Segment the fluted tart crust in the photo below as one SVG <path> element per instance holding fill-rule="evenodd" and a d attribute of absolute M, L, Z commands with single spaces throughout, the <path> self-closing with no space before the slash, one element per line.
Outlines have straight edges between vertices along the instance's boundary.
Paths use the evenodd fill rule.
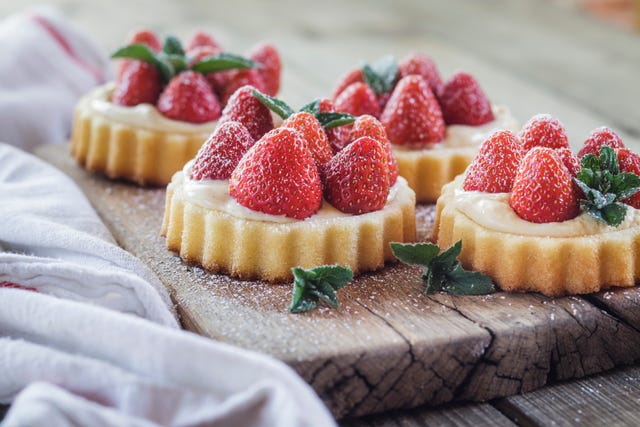
<path fill-rule="evenodd" d="M 303 220 L 270 221 L 264 214 L 257 213 L 257 217 L 242 215 L 244 208 L 239 206 L 241 215 L 199 203 L 185 189 L 183 171 L 175 174 L 167 189 L 166 203 L 162 229 L 169 249 L 178 253 L 183 260 L 201 265 L 208 270 L 227 274 L 242 279 L 260 279 L 274 282 L 291 280 L 293 276 L 290 269 L 295 266 L 306 268 L 328 264 L 348 265 L 356 273 L 383 268 L 385 261 L 395 260 L 389 246 L 392 241 L 410 242 L 415 240 L 415 195 L 404 179 L 399 178 L 391 193 L 390 199 L 382 210 L 361 215 L 333 214 L 320 213 Z"/>
<path fill-rule="evenodd" d="M 522 220 L 519 224 L 515 218 L 498 217 L 486 222 L 477 215 L 491 215 L 495 212 L 489 207 L 484 211 L 483 201 L 475 196 L 473 203 L 477 208 L 473 214 L 458 201 L 463 179 L 459 178 L 445 186 L 436 206 L 436 217 L 432 239 L 441 247 L 446 248 L 462 238 L 462 252 L 459 258 L 464 267 L 482 272 L 490 276 L 499 287 L 506 291 L 537 291 L 549 296 L 590 293 L 613 287 L 632 287 L 640 277 L 640 211 L 630 207 L 623 225 L 616 228 L 605 225 L 584 213 L 572 220 L 559 223 L 551 223 L 550 228 L 539 227 L 548 224 L 535 224 Z M 552 230 L 552 235 L 544 234 L 544 230 Z M 479 193 L 480 198 L 488 193 Z"/>

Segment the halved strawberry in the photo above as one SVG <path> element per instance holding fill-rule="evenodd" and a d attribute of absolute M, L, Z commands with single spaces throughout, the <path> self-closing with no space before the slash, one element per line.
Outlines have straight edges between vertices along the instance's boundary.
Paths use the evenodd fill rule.
<path fill-rule="evenodd" d="M 187 46 L 186 50 L 189 51 L 197 47 L 207 46 L 213 48 L 218 52 L 223 50 L 222 46 L 207 32 L 202 30 L 197 30 L 191 38 Z"/>
<path fill-rule="evenodd" d="M 440 75 L 434 62 L 430 57 L 423 53 L 417 52 L 410 52 L 404 57 L 403 57 L 398 66 L 398 70 L 400 78 L 410 75 L 420 75 L 427 81 L 433 93 L 437 95 L 442 88 L 442 81 Z"/>
<path fill-rule="evenodd" d="M 614 149 L 625 148 L 625 147 L 621 139 L 615 131 L 607 127 L 599 127 L 601 128 L 594 129 L 585 141 L 582 149 L 578 153 L 578 157 L 582 158 L 584 155 L 589 154 L 599 155 L 600 149 L 604 146 L 608 146 Z"/>
<path fill-rule="evenodd" d="M 340 94 L 349 86 L 354 83 L 364 83 L 364 76 L 362 68 L 358 68 L 350 71 L 340 78 L 339 82 L 335 90 L 334 90 L 332 98 L 333 98 L 334 102 Z"/>
<path fill-rule="evenodd" d="M 478 126 L 493 121 L 494 117 L 489 100 L 478 83 L 470 74 L 463 72 L 458 72 L 444 85 L 439 95 L 439 99 L 444 119 L 448 125 L 455 124 Z"/>
<path fill-rule="evenodd" d="M 522 142 L 525 153 L 535 146 L 541 146 L 556 149 L 569 147 L 568 138 L 564 127 L 560 121 L 548 114 L 539 114 L 532 117 L 522 128 L 518 136 Z"/>
<path fill-rule="evenodd" d="M 342 212 L 354 214 L 360 214 L 380 210 L 385 206 L 389 192 L 389 184 L 387 160 L 383 148 L 379 142 L 369 137 L 362 137 L 351 143 L 325 164 L 324 172 L 325 196 L 326 200 Z"/>
<path fill-rule="evenodd" d="M 637 154 L 626 148 L 620 148 L 616 150 L 617 156 L 621 173 L 632 173 L 640 177 L 640 156 Z M 622 201 L 636 209 L 640 209 L 640 191 L 632 196 Z"/>
<path fill-rule="evenodd" d="M 343 126 L 340 126 L 328 129 L 325 129 L 330 145 L 334 154 L 343 149 L 350 141 L 350 132 L 353 125 L 347 125 Z M 320 100 L 319 107 L 319 112 L 323 113 L 336 111 L 333 102 L 326 98 Z"/>
<path fill-rule="evenodd" d="M 290 116 L 282 123 L 281 127 L 286 127 L 297 131 L 302 135 L 306 142 L 308 148 L 312 154 L 318 167 L 320 167 L 330 160 L 333 154 L 326 134 L 321 124 L 312 114 L 305 112 L 298 112 Z"/>
<path fill-rule="evenodd" d="M 276 96 L 280 87 L 280 78 L 282 65 L 278 50 L 273 45 L 266 43 L 262 43 L 252 48 L 248 54 L 249 58 L 260 64 L 262 66 L 256 70 L 261 77 L 264 85 L 264 93 L 271 96 Z"/>
<path fill-rule="evenodd" d="M 318 170 L 302 136 L 295 130 L 281 127 L 273 130 L 265 135 L 245 154 L 232 174 L 229 187 L 231 196 L 240 204 L 253 210 L 273 215 L 283 215 L 297 219 L 303 219 L 312 215 L 320 208 L 322 201 L 322 189 Z"/>
<path fill-rule="evenodd" d="M 579 201 L 575 193 L 571 175 L 554 149 L 543 147 L 534 147 L 524 157 L 517 171 L 509 203 L 519 217 L 527 221 L 538 223 L 559 222 L 569 220 L 577 216 L 579 212 Z"/>
<path fill-rule="evenodd" d="M 240 122 L 230 121 L 222 124 L 216 128 L 209 138 L 202 146 L 198 152 L 192 165 L 190 178 L 193 180 L 216 179 L 229 179 L 233 171 L 242 157 L 254 143 L 253 139 L 246 128 Z"/>
<path fill-rule="evenodd" d="M 230 98 L 222 112 L 219 123 L 223 123 L 229 121 L 237 121 L 243 124 L 247 129 L 254 140 L 258 140 L 266 133 L 273 129 L 274 126 L 271 111 L 258 99 L 254 96 L 252 91 L 257 89 L 251 86 L 244 86 L 236 91 Z"/>
<path fill-rule="evenodd" d="M 241 87 L 249 85 L 264 93 L 265 85 L 263 80 L 257 69 L 251 69 L 236 69 L 228 71 L 224 78 L 224 87 L 222 91 L 221 98 L 223 105 L 226 105 L 230 97 Z"/>
<path fill-rule="evenodd" d="M 133 106 L 144 103 L 152 104 L 156 104 L 162 90 L 162 81 L 158 69 L 154 66 L 146 62 L 135 60 L 128 60 L 122 64 L 121 73 L 112 96 L 112 103 L 125 106 Z"/>
<path fill-rule="evenodd" d="M 493 193 L 511 192 L 517 169 L 522 159 L 523 154 L 520 141 L 512 132 L 506 130 L 493 132 L 482 144 L 476 156 L 467 170 L 462 188 L 466 191 L 477 191 Z"/>
<path fill-rule="evenodd" d="M 364 83 L 353 83 L 344 90 L 336 99 L 334 103 L 336 111 L 341 112 L 348 113 L 354 116 L 358 116 L 368 114 L 377 117 L 380 115 L 380 111 L 378 101 L 376 95 L 372 89 Z"/>
<path fill-rule="evenodd" d="M 426 80 L 422 76 L 411 75 L 401 79 L 396 86 L 380 118 L 390 140 L 393 144 L 418 147 L 442 141 L 444 137 L 445 125 L 440 107 Z"/>
<path fill-rule="evenodd" d="M 184 121 L 192 123 L 202 123 L 215 120 L 220 117 L 220 106 L 217 98 L 204 76 L 199 73 L 191 71 L 185 71 L 173 77 L 158 99 L 157 108 L 163 115 L 171 119 Z"/>
<path fill-rule="evenodd" d="M 388 165 L 390 187 L 394 185 L 398 176 L 398 166 L 397 161 L 393 152 L 384 127 L 375 117 L 368 115 L 364 115 L 357 118 L 353 125 L 351 132 L 350 140 L 353 141 L 365 136 L 373 139 L 379 142 L 382 146 L 385 152 L 387 167 Z"/>

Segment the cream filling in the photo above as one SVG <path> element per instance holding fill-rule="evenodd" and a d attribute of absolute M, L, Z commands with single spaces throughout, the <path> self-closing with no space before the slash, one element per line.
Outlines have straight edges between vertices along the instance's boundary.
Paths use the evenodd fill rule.
<path fill-rule="evenodd" d="M 252 210 L 239 204 L 229 193 L 229 180 L 203 180 L 199 181 L 189 179 L 193 159 L 184 166 L 183 170 L 174 174 L 171 185 L 182 189 L 184 198 L 190 202 L 207 209 L 213 209 L 225 212 L 235 217 L 250 220 L 281 223 L 288 223 L 301 221 L 281 215 L 272 215 Z M 399 176 L 397 181 L 390 190 L 385 207 L 392 205 L 398 205 L 406 203 L 410 198 L 410 193 L 407 182 Z M 320 209 L 313 215 L 303 220 L 309 222 L 327 220 L 337 218 L 352 217 L 353 215 L 341 212 L 323 199 Z"/>
<path fill-rule="evenodd" d="M 506 233 L 540 237 L 575 237 L 593 235 L 617 231 L 640 226 L 640 211 L 629 206 L 624 221 L 617 227 L 609 226 L 586 213 L 582 213 L 569 221 L 546 223 L 533 223 L 520 218 L 509 205 L 510 193 L 500 193 L 468 192 L 461 189 L 462 180 L 457 178 L 453 196 L 450 201 L 453 207 L 480 225 L 488 229 Z"/>
<path fill-rule="evenodd" d="M 441 142 L 430 144 L 422 148 L 416 149 L 397 145 L 393 145 L 393 150 L 419 152 L 432 152 L 437 151 L 458 150 L 462 148 L 470 148 L 476 150 L 483 141 L 494 132 L 498 130 L 509 130 L 515 133 L 519 131 L 520 127 L 517 121 L 512 115 L 508 107 L 503 105 L 492 106 L 494 116 L 494 120 L 481 126 L 455 125 L 450 125 L 445 128 L 445 139 Z"/>
<path fill-rule="evenodd" d="M 81 100 L 78 107 L 83 111 L 95 115 L 99 115 L 111 120 L 139 128 L 162 132 L 190 134 L 210 134 L 215 128 L 218 121 L 212 121 L 200 124 L 195 124 L 166 118 L 152 104 L 140 104 L 133 107 L 129 107 L 117 105 L 111 102 L 111 96 L 115 88 L 115 84 L 111 82 L 97 88 L 92 91 Z"/>

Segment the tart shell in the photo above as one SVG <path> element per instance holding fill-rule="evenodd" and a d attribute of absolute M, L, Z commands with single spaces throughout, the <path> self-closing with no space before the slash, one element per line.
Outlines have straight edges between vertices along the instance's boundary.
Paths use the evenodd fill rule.
<path fill-rule="evenodd" d="M 546 237 L 512 234 L 490 229 L 479 224 L 450 204 L 454 196 L 456 181 L 445 186 L 436 206 L 436 217 L 432 239 L 442 248 L 448 248 L 457 241 L 462 240 L 462 251 L 459 258 L 463 266 L 489 275 L 500 288 L 506 291 L 536 291 L 548 296 L 591 293 L 612 287 L 632 287 L 640 277 L 640 231 L 639 227 L 614 230 L 585 236 L 565 237 Z"/>

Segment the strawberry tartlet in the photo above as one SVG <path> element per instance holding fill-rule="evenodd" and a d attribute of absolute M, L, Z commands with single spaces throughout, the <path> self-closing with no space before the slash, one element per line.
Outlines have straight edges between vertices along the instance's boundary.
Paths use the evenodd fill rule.
<path fill-rule="evenodd" d="M 413 52 L 405 56 L 398 64 L 392 57 L 385 57 L 371 65 L 366 65 L 344 75 L 334 92 L 335 109 L 357 115 L 368 114 L 379 118 L 385 127 L 398 163 L 400 173 L 414 190 L 418 202 L 435 202 L 442 186 L 464 171 L 474 158 L 480 144 L 493 132 L 500 129 L 516 131 L 520 127 L 506 106 L 492 105 L 474 78 L 467 73 L 458 72 L 444 84 L 434 62 L 425 54 Z M 331 142 L 336 147 L 340 148 L 340 137 Z"/>
<path fill-rule="evenodd" d="M 218 43 L 207 33 L 200 31 L 195 34 L 185 49 L 177 38 L 169 35 L 162 44 L 155 33 L 142 29 L 131 36 L 128 45 L 116 51 L 112 56 L 121 59 L 115 81 L 95 89 L 80 100 L 75 110 L 71 138 L 71 152 L 80 165 L 93 172 L 101 173 L 112 179 L 123 179 L 142 185 L 166 185 L 174 173 L 196 154 L 202 143 L 214 129 L 227 99 L 239 87 L 250 84 L 270 94 L 278 92 L 280 81 L 280 60 L 277 51 L 269 44 L 257 45 L 245 58 L 224 52 Z"/>
<path fill-rule="evenodd" d="M 507 291 L 537 291 L 549 296 L 589 293 L 616 286 L 625 287 L 633 286 L 640 277 L 640 195 L 640 156 L 625 148 L 618 136 L 607 127 L 594 130 L 577 156 L 570 151 L 564 129 L 557 120 L 547 115 L 540 115 L 533 118 L 517 136 L 508 131 L 495 132 L 485 141 L 466 173 L 445 186 L 438 200 L 433 240 L 445 247 L 463 239 L 463 248 L 459 259 L 464 266 L 488 274 L 500 288 Z"/>
<path fill-rule="evenodd" d="M 347 265 L 356 273 L 383 268 L 385 261 L 395 260 L 388 244 L 393 241 L 410 242 L 415 239 L 415 195 L 404 179 L 398 177 L 392 159 L 382 125 L 371 116 L 364 116 L 353 123 L 353 133 L 343 150 L 333 155 L 323 123 L 338 116 L 321 113 L 319 101 L 303 111 L 293 112 L 287 107 L 282 124 L 274 129 L 270 109 L 262 101 L 265 97 L 249 85 L 237 90 L 230 98 L 218 126 L 193 159 L 174 175 L 167 189 L 167 199 L 162 228 L 169 249 L 179 253 L 183 260 L 199 264 L 211 271 L 225 273 L 238 278 L 274 281 L 291 280 L 293 267 L 309 268 L 320 265 L 334 264 Z"/>

